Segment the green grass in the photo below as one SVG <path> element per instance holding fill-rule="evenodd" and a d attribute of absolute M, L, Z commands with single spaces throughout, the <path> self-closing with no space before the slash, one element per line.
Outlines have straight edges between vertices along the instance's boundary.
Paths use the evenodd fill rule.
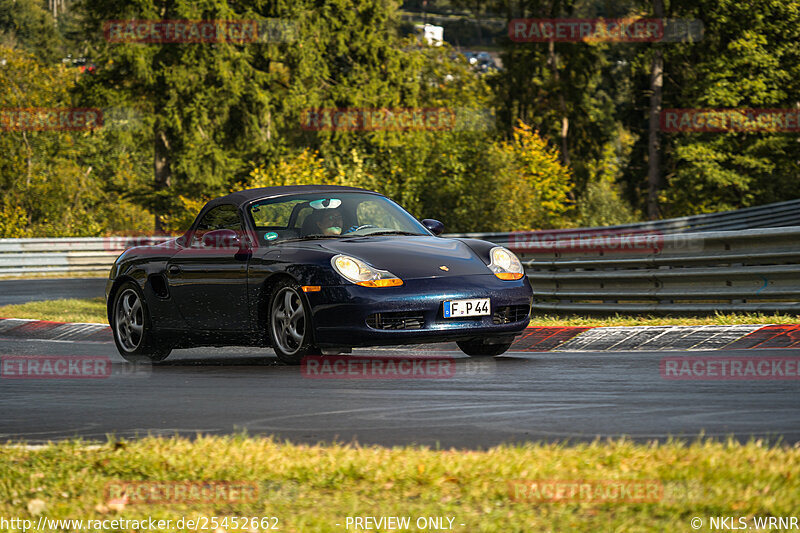
<path fill-rule="evenodd" d="M 534 316 L 530 326 L 558 327 L 563 326 L 627 326 L 650 325 L 721 325 L 744 324 L 800 324 L 800 317 L 793 315 L 733 314 L 719 314 L 714 316 L 695 318 L 642 316 L 644 317 L 618 316 L 605 318 L 595 317 L 570 317 Z M 107 323 L 105 302 L 103 298 L 71 299 L 34 302 L 0 307 L 0 317 L 13 318 L 26 318 L 66 322 L 84 322 Z"/>
<path fill-rule="evenodd" d="M 0 280 L 34 279 L 42 279 L 55 278 L 62 279 L 66 277 L 71 278 L 95 278 L 108 279 L 108 270 L 102 270 L 100 271 L 70 271 L 69 273 L 59 272 L 25 273 L 27 274 L 4 274 L 0 275 Z"/>
<path fill-rule="evenodd" d="M 202 516 L 277 516 L 281 532 L 344 531 L 347 516 L 406 516 L 413 517 L 438 516 L 454 517 L 454 532 L 582 531 L 690 531 L 691 517 L 702 517 L 708 531 L 708 516 L 796 516 L 800 503 L 800 447 L 771 447 L 755 441 L 744 445 L 728 442 L 699 441 L 692 443 L 637 444 L 624 440 L 575 445 L 543 444 L 493 448 L 486 451 L 442 451 L 413 447 L 306 446 L 238 436 L 199 438 L 195 440 L 154 438 L 114 442 L 89 448 L 77 440 L 32 449 L 16 446 L 0 446 L 0 517 L 93 519 L 173 519 Z M 130 481 L 204 481 L 254 481 L 259 489 L 253 501 L 242 503 L 219 502 L 110 505 L 104 493 L 107 483 Z M 513 500 L 508 487 L 513 480 L 544 480 L 609 482 L 625 480 L 655 481 L 663 485 L 663 494 L 652 503 L 599 502 L 543 503 Z"/>
<path fill-rule="evenodd" d="M 549 327 L 568 326 L 585 326 L 589 327 L 606 326 L 644 326 L 667 325 L 725 325 L 748 324 L 800 324 L 800 317 L 796 315 L 772 315 L 757 313 L 749 313 L 747 314 L 719 314 L 703 317 L 622 316 L 618 315 L 611 317 L 598 317 L 576 316 L 560 317 L 544 315 L 532 317 L 531 326 L 545 326 Z"/>
<path fill-rule="evenodd" d="M 61 322 L 107 323 L 105 300 L 101 297 L 89 299 L 66 299 L 30 302 L 22 304 L 0 306 L 0 317 L 7 318 L 21 318 L 45 320 Z"/>

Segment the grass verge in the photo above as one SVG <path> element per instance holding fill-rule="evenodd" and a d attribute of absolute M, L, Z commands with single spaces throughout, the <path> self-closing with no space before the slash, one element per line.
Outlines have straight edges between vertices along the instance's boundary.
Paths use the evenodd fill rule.
<path fill-rule="evenodd" d="M 677 317 L 644 315 L 646 316 L 625 316 L 599 317 L 571 316 L 561 317 L 544 315 L 532 317 L 531 326 L 544 326 L 548 327 L 571 326 L 602 327 L 619 326 L 647 326 L 670 325 L 676 326 L 705 325 L 769 324 L 800 324 L 800 316 L 779 314 L 771 315 L 759 313 L 735 314 L 720 314 L 701 317 Z"/>
<path fill-rule="evenodd" d="M 97 271 L 72 271 L 68 273 L 62 272 L 46 272 L 36 273 L 16 274 L 4 274 L 0 275 L 0 281 L 7 280 L 41 279 L 53 279 L 76 278 L 90 278 L 107 279 L 110 268 L 110 264 L 108 269 Z"/>
<path fill-rule="evenodd" d="M 104 296 L 90 299 L 67 299 L 40 301 L 4 306 L 0 306 L 0 317 L 35 319 L 62 322 L 107 323 L 106 308 Z"/>
<path fill-rule="evenodd" d="M 723 325 L 746 324 L 800 324 L 800 317 L 793 315 L 768 315 L 756 313 L 752 314 L 718 314 L 713 316 L 693 318 L 689 317 L 623 316 L 605 317 L 576 317 L 534 316 L 530 326 L 547 327 L 574 326 L 631 326 L 654 325 Z M 107 323 L 105 303 L 101 297 L 90 299 L 70 299 L 35 302 L 0 307 L 0 317 L 37 319 L 64 322 L 84 322 Z"/>
<path fill-rule="evenodd" d="M 188 439 L 147 438 L 88 447 L 76 440 L 33 449 L 16 446 L 0 446 L 0 469 L 4 474 L 0 489 L 0 516 L 37 520 L 42 516 L 53 519 L 111 520 L 170 519 L 174 527 L 163 527 L 160 531 L 179 531 L 174 525 L 180 517 L 278 517 L 278 530 L 291 532 L 346 531 L 347 516 L 384 516 L 411 517 L 410 531 L 423 530 L 414 524 L 421 517 L 452 517 L 453 530 L 467 532 L 587 531 L 689 531 L 692 517 L 701 517 L 704 531 L 709 529 L 709 517 L 795 516 L 800 504 L 800 448 L 709 441 L 638 444 L 623 440 L 574 445 L 536 444 L 497 447 L 484 451 L 442 451 L 413 447 L 306 446 L 279 443 L 273 440 L 237 436 Z M 255 498 L 246 502 L 226 500 L 224 495 L 197 502 L 170 500 L 154 503 L 116 502 L 107 490 L 109 483 L 152 481 L 211 481 L 255 482 Z M 597 492 L 585 493 L 577 501 L 537 502 L 531 485 L 526 485 L 528 492 L 518 492 L 514 480 L 538 481 L 541 488 L 549 481 L 577 482 L 597 488 L 635 481 L 658 484 L 662 490 L 648 503 L 632 503 L 619 497 L 598 501 Z M 268 531 L 263 527 L 233 527 L 231 522 L 217 531 Z"/>

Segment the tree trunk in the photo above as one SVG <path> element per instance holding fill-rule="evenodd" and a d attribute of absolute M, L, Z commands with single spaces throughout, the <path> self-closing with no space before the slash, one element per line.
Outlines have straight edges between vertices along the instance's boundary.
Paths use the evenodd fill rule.
<path fill-rule="evenodd" d="M 157 130 L 154 135 L 155 139 L 154 148 L 154 179 L 156 191 L 163 191 L 169 187 L 171 179 L 171 172 L 169 156 L 169 143 L 163 130 Z M 154 227 L 156 233 L 163 233 L 163 226 L 160 217 L 160 207 L 156 207 Z"/>
<path fill-rule="evenodd" d="M 658 194 L 661 187 L 660 147 L 659 116 L 662 104 L 663 70 L 663 51 L 660 45 L 656 44 L 653 51 L 650 76 L 649 136 L 648 141 L 648 187 L 647 210 L 649 220 L 657 220 L 660 216 L 660 212 L 658 200 Z M 653 13 L 656 18 L 664 18 L 663 0 L 653 0 Z"/>
<path fill-rule="evenodd" d="M 555 88 L 558 92 L 558 98 L 561 115 L 561 149 L 562 163 L 568 167 L 570 163 L 568 138 L 569 124 L 569 120 L 567 115 L 566 102 L 560 86 L 560 79 L 558 71 L 557 58 L 554 46 L 554 40 L 548 42 L 548 62 L 550 65 Z"/>
<path fill-rule="evenodd" d="M 477 39 L 479 46 L 483 47 L 483 39 L 481 25 L 481 19 L 480 12 L 482 1 L 480 0 L 476 0 L 474 3 L 473 16 L 475 20 L 477 32 Z"/>
<path fill-rule="evenodd" d="M 26 147 L 26 170 L 26 190 L 30 188 L 32 175 L 32 151 L 25 131 L 23 129 L 22 134 L 22 138 Z"/>

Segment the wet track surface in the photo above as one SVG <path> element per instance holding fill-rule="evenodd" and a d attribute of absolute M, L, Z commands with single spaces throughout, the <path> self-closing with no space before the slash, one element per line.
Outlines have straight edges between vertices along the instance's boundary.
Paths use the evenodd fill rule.
<path fill-rule="evenodd" d="M 661 378 L 658 364 L 664 356 L 701 355 L 697 352 L 513 353 L 494 359 L 469 360 L 457 352 L 436 352 L 439 356 L 456 357 L 453 375 L 444 379 L 309 379 L 299 368 L 279 365 L 270 350 L 243 348 L 207 348 L 175 351 L 163 365 L 138 367 L 123 362 L 112 344 L 20 340 L 0 338 L 0 356 L 21 355 L 107 356 L 113 361 L 111 375 L 101 379 L 0 379 L 0 438 L 38 442 L 75 437 L 102 439 L 108 434 L 129 437 L 151 434 L 226 434 L 245 430 L 250 434 L 269 434 L 296 442 L 340 441 L 387 445 L 418 444 L 446 447 L 479 448 L 504 443 L 543 440 L 554 441 L 626 436 L 639 440 L 705 436 L 800 441 L 800 381 L 672 381 Z M 714 356 L 800 356 L 800 350 L 715 351 Z M 356 351 L 356 355 L 401 356 L 410 354 L 406 349 Z"/>
<path fill-rule="evenodd" d="M 53 279 L 41 278 L 43 279 L 11 280 L 0 280 L 0 306 L 24 303 L 30 301 L 35 301 L 74 298 L 87 298 L 104 297 L 106 278 L 87 278 Z"/>

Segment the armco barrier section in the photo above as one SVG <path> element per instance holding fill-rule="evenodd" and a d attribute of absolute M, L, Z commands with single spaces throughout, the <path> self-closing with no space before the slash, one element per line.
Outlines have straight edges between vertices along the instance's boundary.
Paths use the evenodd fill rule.
<path fill-rule="evenodd" d="M 800 199 L 729 211 L 662 220 L 601 227 L 603 228 L 582 228 L 570 230 L 576 232 L 594 231 L 599 230 L 614 232 L 641 231 L 655 231 L 662 234 L 681 233 L 691 233 L 711 231 L 736 231 L 750 229 L 800 226 Z M 499 243 L 507 243 L 510 233 L 465 233 L 450 235 L 455 236 L 479 238 Z"/>
<path fill-rule="evenodd" d="M 800 312 L 800 227 L 665 235 L 650 233 L 627 236 L 623 234 L 601 233 L 577 239 L 547 240 L 526 239 L 525 233 L 515 234 L 505 243 L 520 256 L 534 290 L 534 310 L 543 313 L 641 314 L 646 313 L 706 314 L 716 312 Z"/>
<path fill-rule="evenodd" d="M 521 257 L 534 290 L 534 310 L 541 313 L 614 314 L 668 313 L 703 314 L 715 312 L 777 312 L 800 313 L 800 227 L 752 230 L 667 234 L 651 231 L 614 232 L 602 227 L 589 232 L 549 232 L 560 236 L 555 240 L 537 238 L 542 232 L 520 232 L 501 234 L 470 234 L 477 237 L 507 245 Z M 162 242 L 170 237 L 112 237 L 108 238 L 0 239 L 0 276 L 46 273 L 105 272 L 124 249 L 136 245 Z"/>
<path fill-rule="evenodd" d="M 0 239 L 0 276 L 15 276 L 32 274 L 90 272 L 108 272 L 115 259 L 126 249 L 133 246 L 163 242 L 172 237 L 106 237 L 102 238 L 40 238 L 18 239 Z"/>

